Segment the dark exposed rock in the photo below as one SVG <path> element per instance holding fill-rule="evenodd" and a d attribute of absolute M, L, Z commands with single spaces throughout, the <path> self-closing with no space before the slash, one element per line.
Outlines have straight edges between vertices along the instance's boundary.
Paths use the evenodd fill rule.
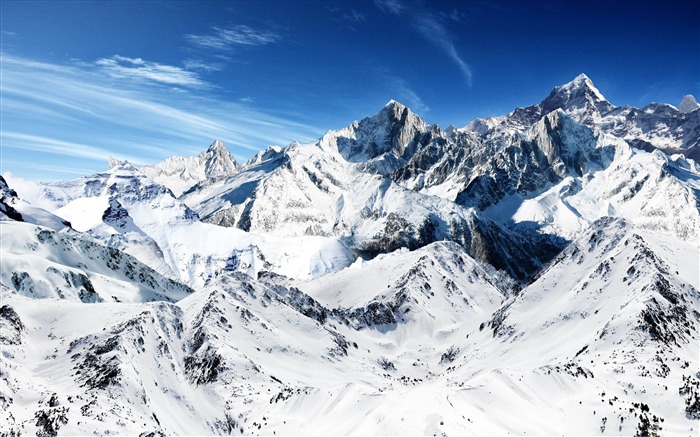
<path fill-rule="evenodd" d="M 686 415 L 689 419 L 696 420 L 700 420 L 700 376 L 683 375 L 682 379 L 683 384 L 679 389 L 679 394 L 684 397 L 685 409 Z"/>
<path fill-rule="evenodd" d="M 459 348 L 458 348 L 453 345 L 444 353 L 443 353 L 439 362 L 439 364 L 443 365 L 446 364 L 451 363 L 456 359 L 460 352 Z"/>
<path fill-rule="evenodd" d="M 378 363 L 380 367 L 386 371 L 395 371 L 397 370 L 394 364 L 385 357 L 381 357 L 377 362 Z"/>
<path fill-rule="evenodd" d="M 512 335 L 514 332 L 514 327 L 505 323 L 508 313 L 508 309 L 510 308 L 510 304 L 506 304 L 500 308 L 493 314 L 491 319 L 487 323 L 491 328 L 493 332 L 493 336 L 496 337 L 496 336 L 503 337 Z"/>
<path fill-rule="evenodd" d="M 18 201 L 17 193 L 7 185 L 6 180 L 0 175 L 0 214 L 3 214 L 12 220 L 19 221 L 24 221 L 22 216 L 12 205 Z"/>
<path fill-rule="evenodd" d="M 0 345 L 18 345 L 22 343 L 22 333 L 26 330 L 19 316 L 13 308 L 8 305 L 3 305 L 0 309 Z"/>
<path fill-rule="evenodd" d="M 208 347 L 203 350 L 198 350 L 194 355 L 186 356 L 184 362 L 185 368 L 185 372 L 190 382 L 199 385 L 210 383 L 214 381 L 223 369 L 223 359 L 213 348 Z"/>
<path fill-rule="evenodd" d="M 68 423 L 68 419 L 67 414 L 69 410 L 69 407 L 59 407 L 57 408 L 52 408 L 41 410 L 35 412 L 36 425 L 39 429 L 36 434 L 39 437 L 52 437 L 57 436 L 60 428 L 64 425 Z"/>

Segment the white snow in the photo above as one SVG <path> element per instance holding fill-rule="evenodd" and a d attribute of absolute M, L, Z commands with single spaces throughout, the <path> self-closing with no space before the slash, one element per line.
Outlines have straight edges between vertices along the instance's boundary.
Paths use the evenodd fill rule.
<path fill-rule="evenodd" d="M 55 211 L 57 215 L 70 222 L 72 227 L 76 230 L 82 232 L 104 225 L 102 220 L 102 216 L 109 206 L 109 198 L 107 196 L 79 198 L 72 201 Z"/>

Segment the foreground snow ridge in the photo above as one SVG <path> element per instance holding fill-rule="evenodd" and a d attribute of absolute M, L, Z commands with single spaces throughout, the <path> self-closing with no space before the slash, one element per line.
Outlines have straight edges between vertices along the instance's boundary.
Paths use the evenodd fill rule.
<path fill-rule="evenodd" d="M 554 89 L 541 103 L 442 131 L 393 99 L 376 114 L 308 143 L 268 148 L 241 165 L 219 140 L 195 157 L 173 157 L 144 168 L 111 159 L 107 171 L 73 180 L 35 184 L 8 174 L 0 180 L 0 435 L 450 435 L 696 435 L 700 424 L 700 166 L 700 105 L 689 95 L 678 106 L 653 103 L 643 108 L 615 107 L 584 74 Z"/>

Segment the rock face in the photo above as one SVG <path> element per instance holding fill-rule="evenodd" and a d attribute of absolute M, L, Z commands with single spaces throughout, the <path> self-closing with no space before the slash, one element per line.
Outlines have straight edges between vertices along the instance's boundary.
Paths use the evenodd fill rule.
<path fill-rule="evenodd" d="M 17 193 L 13 190 L 9 188 L 4 178 L 0 175 L 0 214 L 2 214 L 6 217 L 12 220 L 23 221 L 22 215 L 13 206 L 17 201 Z"/>
<path fill-rule="evenodd" d="M 376 115 L 365 119 L 348 127 L 337 139 L 337 149 L 346 161 L 363 163 L 363 167 L 369 171 L 386 175 L 402 165 L 409 158 L 423 145 L 428 143 L 432 139 L 428 124 L 404 105 L 392 100 Z"/>
<path fill-rule="evenodd" d="M 526 195 L 549 187 L 560 182 L 567 177 L 581 177 L 593 169 L 601 169 L 610 164 L 614 155 L 614 147 L 606 147 L 601 144 L 591 130 L 576 123 L 560 109 L 548 114 L 533 126 L 520 141 L 497 152 L 496 158 L 482 165 L 476 172 L 480 173 L 457 195 L 456 203 L 483 209 L 498 202 L 504 197 L 515 193 Z"/>

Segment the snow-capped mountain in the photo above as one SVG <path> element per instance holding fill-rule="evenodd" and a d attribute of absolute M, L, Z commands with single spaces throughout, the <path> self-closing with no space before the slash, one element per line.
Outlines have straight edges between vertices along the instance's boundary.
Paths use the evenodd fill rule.
<path fill-rule="evenodd" d="M 371 116 L 309 143 L 267 148 L 240 166 L 219 140 L 196 157 L 174 157 L 145 168 L 110 159 L 108 171 L 73 180 L 32 184 L 7 175 L 0 182 L 0 434 L 74 435 L 81 434 L 203 435 L 346 434 L 694 434 L 700 418 L 700 244 L 700 168 L 693 158 L 700 136 L 698 103 L 689 95 L 679 107 L 655 103 L 640 109 L 610 104 L 585 74 L 555 88 L 541 103 L 444 131 L 393 100 Z"/>
<path fill-rule="evenodd" d="M 177 196 L 190 189 L 196 184 L 206 180 L 226 177 L 235 173 L 239 166 L 224 144 L 216 139 L 207 150 L 196 156 L 183 157 L 179 156 L 174 156 L 151 166 L 144 166 L 139 169 L 154 181 L 168 188 Z"/>
<path fill-rule="evenodd" d="M 682 100 L 679 106 L 678 105 L 678 110 L 682 113 L 688 114 L 700 109 L 700 105 L 697 101 L 693 95 L 686 95 Z"/>
<path fill-rule="evenodd" d="M 518 231 L 503 228 L 498 224 L 448 200 L 407 189 L 383 174 L 401 165 L 419 148 L 439 134 L 439 129 L 427 130 L 427 124 L 398 102 L 391 102 L 374 116 L 339 131 L 330 131 L 319 140 L 305 144 L 294 143 L 283 150 L 267 152 L 267 159 L 256 159 L 231 177 L 204 183 L 179 198 L 207 222 L 241 229 L 249 232 L 288 237 L 312 236 L 337 238 L 350 249 L 363 256 L 372 256 L 404 247 L 415 249 L 435 241 L 450 240 L 462 244 L 472 256 L 492 264 L 521 279 L 529 275 L 551 258 L 559 248 L 556 242 L 520 238 Z M 508 241 L 509 245 L 498 245 L 495 241 Z"/>
<path fill-rule="evenodd" d="M 680 153 L 697 160 L 700 156 L 700 112 L 692 111 L 694 98 L 687 96 L 683 111 L 669 104 L 652 103 L 642 108 L 637 108 L 626 105 L 617 107 L 608 102 L 585 74 L 581 74 L 571 82 L 554 88 L 549 96 L 539 104 L 517 109 L 508 115 L 484 120 L 478 119 L 468 124 L 465 128 L 488 138 L 506 138 L 513 135 L 514 131 L 521 131 L 531 126 L 548 113 L 560 109 L 583 125 L 597 129 L 627 141 L 633 146 L 647 150 L 659 149 L 670 154 Z"/>
<path fill-rule="evenodd" d="M 196 285 L 202 285 L 226 271 L 243 271 L 255 277 L 260 270 L 267 270 L 293 277 L 305 278 L 320 275 L 349 265 L 356 258 L 339 238 L 315 236 L 295 236 L 253 235 L 239 229 L 223 227 L 201 222 L 197 214 L 176 198 L 169 189 L 156 183 L 128 162 L 118 162 L 106 172 L 74 180 L 45 183 L 37 191 L 43 202 L 53 204 L 56 214 L 70 221 L 75 229 L 85 232 L 109 246 L 118 248 L 140 260 L 165 276 Z"/>

